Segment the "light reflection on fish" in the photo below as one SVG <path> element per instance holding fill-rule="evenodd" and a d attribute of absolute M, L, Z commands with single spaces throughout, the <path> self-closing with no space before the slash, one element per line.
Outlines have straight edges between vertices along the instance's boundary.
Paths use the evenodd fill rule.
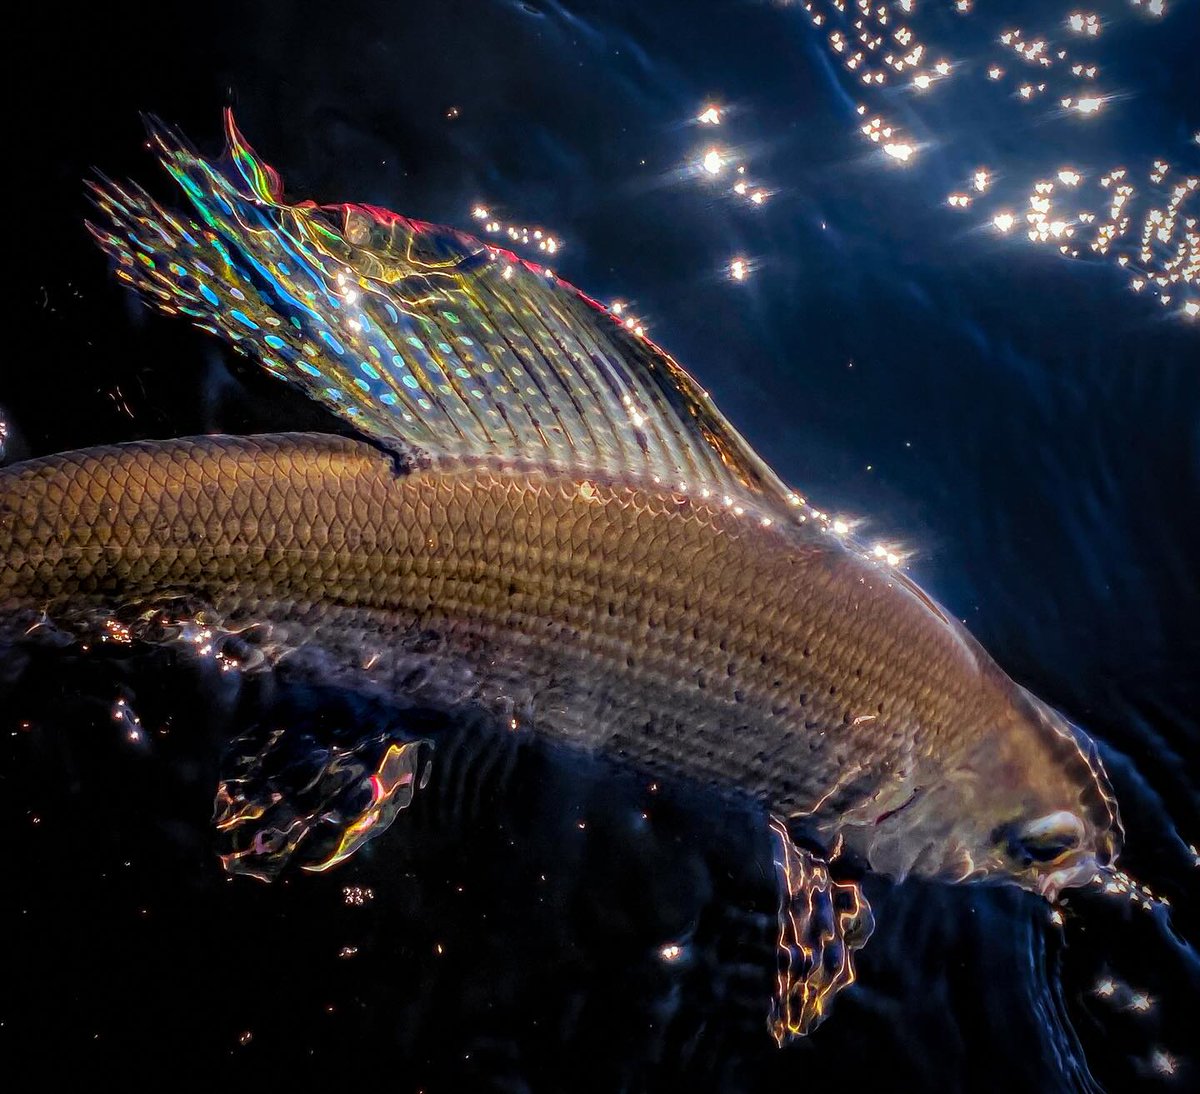
<path fill-rule="evenodd" d="M 188 315 L 352 422 L 364 440 L 305 434 L 148 441 L 70 453 L 0 469 L 0 609 L 59 613 L 188 597 L 204 601 L 226 627 L 267 622 L 293 645 L 422 698 L 476 701 L 520 727 L 665 774 L 706 781 L 760 799 L 779 820 L 783 966 L 776 1036 L 808 1030 L 852 974 L 849 959 L 869 916 L 855 887 L 831 882 L 824 863 L 786 839 L 791 825 L 897 879 L 912 873 L 951 879 L 1006 878 L 1052 897 L 1115 859 L 1121 839 L 1115 804 L 1091 742 L 997 668 L 972 637 L 905 576 L 857 548 L 775 477 L 672 358 L 549 272 L 467 236 L 368 207 L 285 203 L 278 177 L 252 153 L 228 117 L 228 157 L 210 163 L 157 123 L 150 130 L 164 163 L 195 204 L 199 222 L 171 214 L 142 191 L 105 182 L 93 188 L 102 223 L 91 228 L 124 279 L 165 312 Z M 836 958 L 822 974 L 823 947 Z"/>

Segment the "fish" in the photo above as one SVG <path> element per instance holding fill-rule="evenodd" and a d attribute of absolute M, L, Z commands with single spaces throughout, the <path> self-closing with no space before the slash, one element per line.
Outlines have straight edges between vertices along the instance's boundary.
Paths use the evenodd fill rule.
<path fill-rule="evenodd" d="M 303 433 L 178 438 L 86 448 L 0 468 L 0 612 L 58 618 L 122 606 L 199 602 L 227 629 L 264 623 L 293 656 L 431 701 L 476 703 L 519 731 L 627 764 L 657 777 L 686 779 L 761 802 L 783 849 L 776 860 L 788 916 L 807 920 L 781 933 L 783 1010 L 775 1032 L 806 1032 L 852 975 L 848 962 L 867 912 L 857 892 L 830 880 L 827 859 L 846 854 L 884 876 L 1007 881 L 1052 899 L 1115 862 L 1123 838 L 1116 800 L 1093 741 L 1055 710 L 1012 680 L 958 621 L 888 558 L 881 559 L 775 475 L 689 373 L 642 332 L 544 267 L 470 235 L 366 205 L 288 201 L 278 174 L 255 153 L 226 112 L 226 152 L 209 160 L 165 124 L 148 119 L 152 147 L 192 204 L 192 216 L 168 210 L 141 187 L 99 177 L 90 184 L 98 217 L 87 225 L 123 280 L 159 311 L 189 319 L 333 411 L 354 435 Z M 821 895 L 843 962 L 831 981 L 813 985 L 813 894 Z M 801 852 L 788 835 L 802 830 L 824 853 Z"/>

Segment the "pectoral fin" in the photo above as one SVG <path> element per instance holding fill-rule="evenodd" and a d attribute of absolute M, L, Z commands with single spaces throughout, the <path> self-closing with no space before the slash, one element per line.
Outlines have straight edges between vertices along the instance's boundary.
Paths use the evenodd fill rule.
<path fill-rule="evenodd" d="M 228 872 L 272 881 L 292 862 L 309 871 L 324 871 L 347 859 L 368 841 L 384 833 L 428 779 L 430 743 L 424 740 L 405 740 L 392 731 L 354 740 L 322 737 L 312 732 L 276 728 L 239 737 L 226 759 L 215 799 L 214 818 L 222 864 Z"/>
<path fill-rule="evenodd" d="M 869 906 L 858 884 L 833 881 L 825 860 L 793 843 L 785 821 L 772 816 L 770 826 L 774 843 L 774 858 L 779 894 L 777 985 L 769 1020 L 770 1031 L 781 1046 L 794 1037 L 806 1035 L 824 1018 L 835 995 L 855 981 L 853 955 L 871 936 L 874 924 Z"/>

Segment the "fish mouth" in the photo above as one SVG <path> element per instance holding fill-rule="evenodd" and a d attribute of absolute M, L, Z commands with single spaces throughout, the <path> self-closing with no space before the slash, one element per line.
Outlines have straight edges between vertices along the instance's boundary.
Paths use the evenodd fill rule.
<path fill-rule="evenodd" d="M 1090 852 L 1075 857 L 1051 870 L 1040 873 L 1035 877 L 1034 886 L 1035 890 L 1048 901 L 1052 903 L 1056 901 L 1064 890 L 1081 887 L 1091 883 L 1100 876 L 1102 865 L 1095 854 Z"/>

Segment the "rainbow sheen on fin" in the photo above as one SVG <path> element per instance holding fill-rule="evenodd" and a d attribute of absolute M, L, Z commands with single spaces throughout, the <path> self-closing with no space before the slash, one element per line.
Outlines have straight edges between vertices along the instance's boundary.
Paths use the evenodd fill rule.
<path fill-rule="evenodd" d="M 198 220 L 171 213 L 138 187 L 104 180 L 91 184 L 100 222 L 88 228 L 116 263 L 116 273 L 162 311 L 187 316 L 308 393 L 377 441 L 417 460 L 484 459 L 644 477 L 722 496 L 737 497 L 783 513 L 800 504 L 717 411 L 708 396 L 672 358 L 552 272 L 464 234 L 363 205 L 319 206 L 285 202 L 279 177 L 252 151 L 227 113 L 227 152 L 211 162 L 159 122 L 148 122 L 160 159 L 190 199 Z"/>

